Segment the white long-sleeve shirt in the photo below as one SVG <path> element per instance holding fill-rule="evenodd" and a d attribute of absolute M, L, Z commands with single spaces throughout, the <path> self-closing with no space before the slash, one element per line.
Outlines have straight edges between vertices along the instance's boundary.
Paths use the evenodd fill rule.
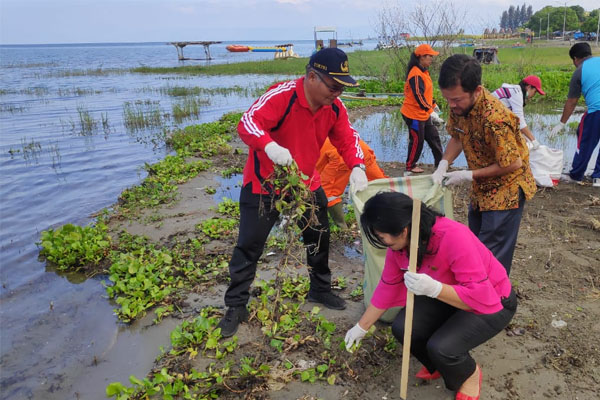
<path fill-rule="evenodd" d="M 525 121 L 523 109 L 523 94 L 520 85 L 515 85 L 511 84 L 503 83 L 501 87 L 491 93 L 496 97 L 510 110 L 519 118 L 519 122 L 520 124 L 519 129 L 523 129 L 528 126 Z"/>

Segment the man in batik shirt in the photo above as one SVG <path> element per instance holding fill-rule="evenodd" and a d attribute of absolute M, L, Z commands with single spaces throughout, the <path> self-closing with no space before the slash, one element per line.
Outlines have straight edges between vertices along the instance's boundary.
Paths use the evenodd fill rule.
<path fill-rule="evenodd" d="M 525 142 L 520 134 L 518 118 L 481 85 L 481 67 L 475 58 L 464 55 L 454 55 L 446 60 L 442 65 L 438 82 L 443 96 L 448 102 L 451 112 L 446 128 L 451 136 L 441 162 L 432 177 L 435 183 L 449 185 L 468 181 L 472 182 L 472 192 L 468 215 L 469 227 L 488 248 L 510 273 L 512 260 L 525 200 L 530 200 L 536 192 L 535 182 L 529 166 L 529 154 Z M 469 169 L 447 172 L 448 166 L 464 151 Z"/>

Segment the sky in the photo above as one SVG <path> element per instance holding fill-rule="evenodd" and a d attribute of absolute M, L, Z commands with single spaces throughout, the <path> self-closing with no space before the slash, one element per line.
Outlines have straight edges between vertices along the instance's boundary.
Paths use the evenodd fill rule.
<path fill-rule="evenodd" d="M 403 0 L 347 0 L 343 1 L 311 0 L 0 0 L 0 44 L 92 43 L 103 42 L 201 41 L 206 40 L 231 41 L 254 40 L 273 40 L 278 41 L 312 39 L 314 26 L 336 26 L 339 39 L 356 39 L 376 36 L 376 27 L 381 7 L 386 4 L 396 4 L 408 12 L 419 2 Z M 511 5 L 522 5 L 523 2 L 506 0 L 451 0 L 454 6 L 467 12 L 465 31 L 469 33 L 480 33 L 487 27 L 497 27 L 502 13 Z M 523 3 L 532 4 L 534 12 L 547 5 L 562 6 L 565 1 L 531 0 Z M 579 5 L 589 11 L 598 6 L 598 0 L 573 0 L 565 2 L 569 5 Z M 450 0 L 428 0 L 430 4 Z"/>

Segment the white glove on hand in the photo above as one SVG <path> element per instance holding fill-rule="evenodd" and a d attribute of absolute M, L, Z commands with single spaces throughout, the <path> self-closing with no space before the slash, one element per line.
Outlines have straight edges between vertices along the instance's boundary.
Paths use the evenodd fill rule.
<path fill-rule="evenodd" d="M 561 122 L 558 123 L 558 124 L 554 126 L 550 133 L 550 137 L 554 137 L 555 136 L 561 132 L 565 126 L 565 124 Z"/>
<path fill-rule="evenodd" d="M 350 189 L 353 194 L 357 192 L 361 191 L 367 188 L 368 184 L 368 180 L 365 172 L 359 167 L 353 167 L 350 177 Z"/>
<path fill-rule="evenodd" d="M 347 332 L 345 338 L 345 342 L 346 350 L 351 353 L 353 352 L 352 347 L 356 344 L 357 346 L 366 334 L 368 332 L 365 330 L 357 323 L 356 325 Z"/>
<path fill-rule="evenodd" d="M 435 111 L 438 115 L 439 117 L 439 115 L 441 112 L 441 111 L 438 105 L 436 104 L 433 110 L 434 110 L 434 113 Z"/>
<path fill-rule="evenodd" d="M 473 172 L 470 170 L 461 170 L 445 173 L 444 177 L 448 179 L 445 182 L 445 186 L 458 184 L 462 182 L 468 182 L 473 180 Z"/>
<path fill-rule="evenodd" d="M 532 145 L 532 149 L 534 150 L 539 148 L 540 144 L 538 140 L 534 139 L 531 143 Z"/>
<path fill-rule="evenodd" d="M 437 168 L 433 174 L 432 175 L 432 179 L 435 185 L 436 184 L 441 185 L 448 168 L 448 161 L 446 160 L 441 160 Z"/>
<path fill-rule="evenodd" d="M 264 148 L 264 150 L 268 157 L 276 164 L 285 166 L 289 166 L 294 161 L 289 150 L 279 145 L 273 141 L 267 144 Z"/>
<path fill-rule="evenodd" d="M 432 298 L 437 298 L 442 289 L 442 283 L 430 277 L 429 275 L 421 273 L 406 272 L 404 276 L 405 287 L 416 295 L 424 295 L 428 296 Z"/>
<path fill-rule="evenodd" d="M 444 122 L 444 120 L 440 117 L 439 117 L 438 113 L 434 111 L 430 115 L 431 118 L 433 123 L 436 124 L 443 124 Z"/>

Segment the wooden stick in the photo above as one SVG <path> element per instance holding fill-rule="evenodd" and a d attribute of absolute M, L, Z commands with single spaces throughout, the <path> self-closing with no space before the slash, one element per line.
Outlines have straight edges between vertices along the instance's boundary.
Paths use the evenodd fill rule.
<path fill-rule="evenodd" d="M 407 398 L 407 392 L 410 352 L 412 328 L 414 305 L 414 294 L 407 290 L 404 335 L 402 357 L 401 384 L 400 385 L 400 396 L 403 400 Z M 416 272 L 420 224 L 420 219 L 421 201 L 415 198 L 413 200 L 412 223 L 411 228 L 410 245 L 409 272 Z"/>

